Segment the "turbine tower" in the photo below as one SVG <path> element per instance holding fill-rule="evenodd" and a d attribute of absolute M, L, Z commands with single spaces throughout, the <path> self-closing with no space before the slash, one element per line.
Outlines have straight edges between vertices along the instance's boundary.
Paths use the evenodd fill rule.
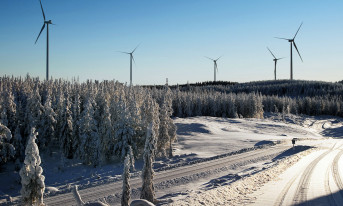
<path fill-rule="evenodd" d="M 35 45 L 38 40 L 41 34 L 45 27 L 46 24 L 47 28 L 46 30 L 47 32 L 47 39 L 46 56 L 46 79 L 48 82 L 49 78 L 49 24 L 50 24 L 54 25 L 51 20 L 46 20 L 45 15 L 41 1 L 42 0 L 40 0 L 40 4 L 43 16 L 44 22 L 39 34 L 35 42 Z"/>
<path fill-rule="evenodd" d="M 135 49 L 131 52 L 127 52 L 117 51 L 123 53 L 131 55 L 130 56 L 130 86 L 132 86 L 132 61 L 136 62 L 135 61 L 133 55 L 133 54 L 138 47 L 140 45 L 137 45 Z"/>
<path fill-rule="evenodd" d="M 217 65 L 217 61 L 222 57 L 216 58 L 218 59 L 214 59 L 204 56 L 207 58 L 213 61 L 214 63 L 214 82 L 216 82 L 216 71 L 218 71 Z"/>
<path fill-rule="evenodd" d="M 298 29 L 293 38 L 291 39 L 283 38 L 275 37 L 275 38 L 287 40 L 289 43 L 290 41 L 290 79 L 293 80 L 293 66 L 292 51 L 292 47 L 294 46 L 302 62 L 303 62 L 302 58 L 297 47 L 295 43 L 295 38 L 297 35 L 303 23 L 302 22 Z"/>
<path fill-rule="evenodd" d="M 276 58 L 275 56 L 268 47 L 267 48 L 271 54 L 274 58 L 273 61 L 275 62 L 274 73 L 274 77 L 276 81 L 276 69 L 277 61 L 284 58 L 285 57 L 281 58 Z"/>

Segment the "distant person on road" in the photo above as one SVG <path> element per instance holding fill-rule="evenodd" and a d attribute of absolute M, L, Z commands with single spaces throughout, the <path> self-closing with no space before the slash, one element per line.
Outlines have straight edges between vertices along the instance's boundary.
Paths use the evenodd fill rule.
<path fill-rule="evenodd" d="M 295 144 L 296 138 L 293 138 L 292 141 L 293 147 L 293 151 L 295 148 Z"/>

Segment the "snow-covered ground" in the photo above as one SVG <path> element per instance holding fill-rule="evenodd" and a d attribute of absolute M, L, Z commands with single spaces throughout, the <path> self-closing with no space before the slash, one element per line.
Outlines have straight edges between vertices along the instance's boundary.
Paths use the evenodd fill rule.
<path fill-rule="evenodd" d="M 196 156 L 200 158 L 213 156 L 246 148 L 283 140 L 290 140 L 293 138 L 305 139 L 309 138 L 314 139 L 322 138 L 322 135 L 312 127 L 306 127 L 302 126 L 316 120 L 301 118 L 291 115 L 284 121 L 276 115 L 270 115 L 265 119 L 235 119 L 211 117 L 178 118 L 174 121 L 178 128 L 178 142 L 175 154 L 181 155 L 188 154 L 196 154 Z"/>
<path fill-rule="evenodd" d="M 166 204 L 183 205 L 195 198 L 199 200 L 207 196 L 219 195 L 226 188 L 235 188 L 243 194 L 238 191 L 236 200 L 241 198 L 251 203 L 263 202 L 263 195 L 257 191 L 270 180 L 275 179 L 291 165 L 296 166 L 303 156 L 309 157 L 323 150 L 311 149 L 307 146 L 331 148 L 334 141 L 330 137 L 340 138 L 342 134 L 342 119 L 334 117 L 315 117 L 288 115 L 284 116 L 272 114 L 267 114 L 264 119 L 235 119 L 208 117 L 176 118 L 174 122 L 178 127 L 178 141 L 174 145 L 174 159 L 157 159 L 154 166 L 157 172 L 156 194 L 160 204 Z M 85 187 L 90 192 L 99 186 L 109 183 L 117 184 L 119 189 L 113 191 L 112 196 L 98 196 L 99 199 L 104 198 L 112 205 L 118 205 L 116 194 L 120 192 L 122 164 L 111 164 L 96 168 L 85 166 L 75 160 L 67 160 L 64 167 L 60 170 L 60 156 L 57 152 L 51 157 L 47 154 L 42 155 L 42 165 L 46 179 L 46 192 L 53 196 L 69 192 L 72 185 L 80 185 L 81 196 L 86 193 Z M 10 196 L 14 197 L 19 195 L 20 183 L 18 172 L 14 172 L 14 165 L 9 165 L 0 175 L 0 204 L 5 202 Z M 241 161 L 233 163 L 233 158 L 240 159 L 239 155 L 234 155 L 227 157 L 226 165 L 214 166 L 213 170 L 205 166 L 216 161 L 226 161 L 224 157 L 219 159 L 220 155 L 227 154 L 240 150 L 244 152 L 246 148 L 250 148 L 242 157 Z M 142 162 L 137 160 L 136 165 L 137 172 L 133 176 L 133 183 L 135 178 L 139 179 L 139 171 L 142 167 Z M 299 138 L 297 150 L 291 150 L 291 138 Z M 261 150 L 251 151 L 251 148 L 265 144 L 270 144 Z M 194 171 L 184 174 L 178 173 L 177 169 L 188 171 L 192 166 Z M 209 199 L 207 204 L 218 205 L 214 197 L 212 203 Z M 252 182 L 255 182 L 259 180 L 258 184 L 251 186 Z M 164 177 L 172 178 L 172 181 L 167 181 Z M 269 154 L 262 156 L 262 150 Z M 162 168 L 175 168 L 166 171 Z M 194 167 L 199 167 L 200 174 Z M 245 188 L 252 186 L 250 190 Z M 273 142 L 278 144 L 273 146 Z M 172 177 L 170 173 L 176 175 Z"/>
<path fill-rule="evenodd" d="M 257 133 L 238 140 L 237 143 L 244 144 L 250 141 L 265 141 L 269 140 L 273 141 L 282 139 L 299 138 L 304 140 L 296 144 L 315 146 L 312 149 L 303 151 L 279 160 L 263 168 L 258 168 L 256 173 L 251 172 L 227 184 L 232 177 L 228 175 L 210 181 L 217 183 L 217 186 L 209 190 L 204 187 L 194 187 L 181 197 L 177 199 L 169 205 L 278 205 L 289 205 L 300 204 L 306 201 L 310 202 L 310 205 L 342 205 L 343 201 L 341 194 L 343 190 L 343 186 L 341 179 L 343 173 L 342 160 L 342 155 L 343 143 L 341 139 L 343 135 L 342 119 L 330 117 L 312 117 L 288 115 L 284 118 L 269 113 L 264 120 L 257 121 L 252 119 L 239 119 L 241 131 L 243 135 L 255 131 L 260 128 Z M 302 188 L 311 188 L 307 191 L 303 191 Z M 202 185 L 207 186 L 209 182 Z M 264 128 L 263 125 L 269 125 Z M 238 174 L 242 173 L 237 170 Z"/>

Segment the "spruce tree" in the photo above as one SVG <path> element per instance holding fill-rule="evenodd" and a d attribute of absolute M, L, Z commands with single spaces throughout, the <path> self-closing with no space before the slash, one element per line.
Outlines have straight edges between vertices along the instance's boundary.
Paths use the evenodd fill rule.
<path fill-rule="evenodd" d="M 145 199 L 151 202 L 155 202 L 155 194 L 153 182 L 154 172 L 153 168 L 154 156 L 156 146 L 157 138 L 156 140 L 156 135 L 153 129 L 153 125 L 152 123 L 148 126 L 147 131 L 147 133 L 144 151 L 143 157 L 144 163 L 142 173 L 142 181 L 143 183 L 140 197 L 141 199 Z"/>
<path fill-rule="evenodd" d="M 40 137 L 41 143 L 40 147 L 43 149 L 47 149 L 50 150 L 53 142 L 56 141 L 56 132 L 55 130 L 57 121 L 56 120 L 56 114 L 52 108 L 51 103 L 51 98 L 49 94 L 48 94 L 45 101 L 44 108 L 44 112 L 42 115 L 41 123 L 40 124 L 41 130 Z"/>
<path fill-rule="evenodd" d="M 25 149 L 22 138 L 23 139 L 20 133 L 20 128 L 18 124 L 17 126 L 14 133 L 13 141 L 13 145 L 15 149 L 15 159 L 19 159 L 21 161 L 25 160 L 24 159 Z"/>
<path fill-rule="evenodd" d="M 9 160 L 14 157 L 15 153 L 15 149 L 13 145 L 11 143 L 12 135 L 9 129 L 5 126 L 0 123 L 0 165 L 5 163 Z"/>
<path fill-rule="evenodd" d="M 123 178 L 123 182 L 121 204 L 123 206 L 129 206 L 131 197 L 130 198 L 131 194 L 130 179 L 130 158 L 129 154 L 125 156 L 124 162 L 124 166 L 122 178 Z"/>
<path fill-rule="evenodd" d="M 42 174 L 43 170 L 41 166 L 40 167 L 41 161 L 39 154 L 39 150 L 37 144 L 35 143 L 37 132 L 35 132 L 35 128 L 32 128 L 30 136 L 25 152 L 25 157 L 24 164 L 22 168 L 19 173 L 21 177 L 22 188 L 21 191 L 23 205 L 44 205 L 43 201 L 43 197 L 45 186 L 44 182 L 45 178 Z"/>
<path fill-rule="evenodd" d="M 136 149 L 136 145 L 134 139 L 136 132 L 133 127 L 132 125 L 133 125 L 130 113 L 127 108 L 124 100 L 120 99 L 118 103 L 119 105 L 120 118 L 118 120 L 114 125 L 115 129 L 115 137 L 117 141 L 116 146 L 115 144 L 114 150 L 115 154 L 122 159 L 124 159 L 129 153 L 130 159 L 130 163 L 133 168 L 134 159 L 132 151 L 132 149 Z"/>
<path fill-rule="evenodd" d="M 73 135 L 73 125 L 72 114 L 70 110 L 70 106 L 69 95 L 67 94 L 66 93 L 65 98 L 64 111 L 62 119 L 62 124 L 60 136 L 60 145 L 64 154 L 64 156 L 68 158 L 68 159 L 72 159 L 73 157 L 74 152 L 73 147 L 74 138 Z"/>
<path fill-rule="evenodd" d="M 94 118 L 94 108 L 92 102 L 92 98 L 91 96 L 86 99 L 86 101 L 84 105 L 84 109 L 81 114 L 80 125 L 80 136 L 81 144 L 79 148 L 81 158 L 85 164 L 91 164 L 95 167 L 99 164 L 99 160 L 98 151 L 100 145 L 99 140 L 100 140 L 96 121 Z"/>

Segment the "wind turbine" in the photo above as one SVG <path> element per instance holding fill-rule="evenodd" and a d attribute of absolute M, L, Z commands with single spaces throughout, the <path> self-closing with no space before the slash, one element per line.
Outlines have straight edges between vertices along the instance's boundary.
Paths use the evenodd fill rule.
<path fill-rule="evenodd" d="M 293 44 L 295 48 L 296 49 L 299 56 L 302 62 L 303 62 L 302 58 L 299 52 L 294 40 L 298 33 L 303 23 L 302 22 L 298 29 L 296 33 L 292 39 L 283 38 L 275 37 L 275 38 L 287 40 L 289 43 L 290 41 L 290 79 L 293 80 L 293 67 L 292 52 L 292 48 Z"/>
<path fill-rule="evenodd" d="M 40 4 L 43 16 L 44 22 L 39 34 L 35 42 L 35 45 L 38 40 L 41 34 L 45 27 L 46 24 L 47 28 L 46 30 L 47 32 L 47 45 L 46 50 L 47 48 L 46 55 L 46 79 L 48 82 L 49 76 L 49 24 L 53 24 L 54 25 L 51 20 L 46 20 L 45 15 L 41 1 L 42 0 L 40 0 Z"/>
<path fill-rule="evenodd" d="M 137 45 L 135 49 L 131 52 L 127 52 L 117 51 L 123 53 L 131 55 L 130 56 L 130 86 L 132 86 L 132 61 L 136 62 L 135 61 L 133 55 L 133 54 L 138 47 L 140 45 Z"/>
<path fill-rule="evenodd" d="M 218 71 L 217 65 L 217 61 L 222 57 L 216 58 L 218 59 L 214 59 L 204 56 L 207 58 L 213 61 L 214 63 L 214 82 L 216 82 L 216 71 Z"/>
<path fill-rule="evenodd" d="M 276 81 L 276 69 L 277 61 L 284 58 L 285 57 L 281 58 L 276 58 L 275 56 L 268 47 L 267 48 L 271 54 L 274 58 L 273 61 L 275 62 L 274 75 Z"/>

